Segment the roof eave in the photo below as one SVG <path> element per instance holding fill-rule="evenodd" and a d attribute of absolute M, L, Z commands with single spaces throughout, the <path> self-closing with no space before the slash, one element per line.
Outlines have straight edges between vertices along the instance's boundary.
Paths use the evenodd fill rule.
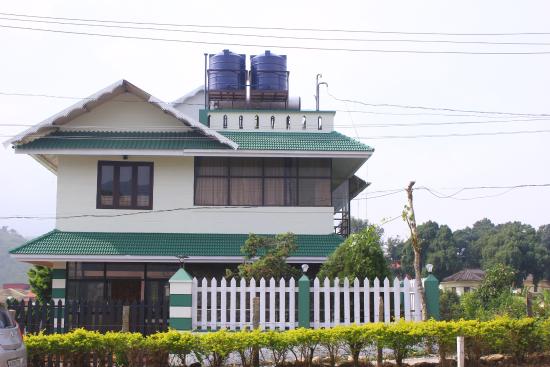
<path fill-rule="evenodd" d="M 285 150 L 247 150 L 225 149 L 127 149 L 19 149 L 15 147 L 15 154 L 24 154 L 81 155 L 88 155 L 92 156 L 99 155 L 130 155 L 169 156 L 230 156 L 253 157 L 308 157 L 331 158 L 358 158 L 367 160 L 371 157 L 373 152 L 369 151 L 307 151 Z"/>
<path fill-rule="evenodd" d="M 84 262 L 145 262 L 168 263 L 175 263 L 179 262 L 178 258 L 174 256 L 147 256 L 125 255 L 49 255 L 27 254 L 10 254 L 11 257 L 19 261 L 26 262 L 51 262 L 68 261 L 75 262 L 79 261 Z M 186 259 L 186 263 L 242 263 L 245 257 L 241 256 L 190 256 Z M 287 262 L 292 263 L 323 263 L 328 258 L 321 256 L 292 256 L 288 258 Z"/>

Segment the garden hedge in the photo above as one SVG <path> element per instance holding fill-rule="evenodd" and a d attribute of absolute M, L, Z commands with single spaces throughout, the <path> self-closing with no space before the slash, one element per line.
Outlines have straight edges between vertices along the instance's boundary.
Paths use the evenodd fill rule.
<path fill-rule="evenodd" d="M 314 355 L 321 354 L 328 357 L 325 363 L 333 366 L 345 356 L 350 356 L 355 366 L 359 364 L 360 355 L 372 360 L 376 358 L 376 351 L 381 349 L 394 351 L 390 357 L 396 359 L 398 366 L 416 348 L 436 344 L 444 365 L 446 355 L 454 351 L 457 336 L 465 336 L 468 356 L 472 362 L 477 361 L 482 354 L 501 353 L 510 355 L 517 361 L 521 361 L 528 353 L 550 350 L 550 320 L 527 318 L 520 319 L 498 318 L 491 321 L 440 321 L 412 322 L 402 321 L 390 324 L 374 323 L 362 325 L 340 326 L 329 329 L 298 329 L 281 332 L 277 331 L 222 331 L 198 333 L 169 331 L 146 336 L 136 333 L 108 332 L 104 334 L 78 329 L 66 334 L 45 335 L 41 334 L 24 336 L 31 362 L 42 361 L 49 355 L 60 356 L 65 365 L 83 365 L 83 359 L 88 353 L 100 361 L 99 365 L 108 365 L 106 361 L 114 359 L 117 366 L 166 366 L 169 356 L 181 366 L 191 358 L 202 364 L 218 367 L 226 365 L 230 356 L 237 358 L 244 367 L 250 367 L 253 362 L 254 350 L 261 350 L 260 357 L 264 362 L 278 367 L 298 360 L 302 366 L 308 367 L 314 364 Z"/>

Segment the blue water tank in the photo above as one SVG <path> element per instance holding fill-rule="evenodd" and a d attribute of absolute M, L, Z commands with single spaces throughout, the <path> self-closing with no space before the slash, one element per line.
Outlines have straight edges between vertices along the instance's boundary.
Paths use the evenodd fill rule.
<path fill-rule="evenodd" d="M 287 64 L 286 55 L 278 55 L 274 54 L 269 51 L 265 51 L 265 53 L 260 55 L 251 56 L 251 88 L 254 90 L 263 90 L 284 91 L 288 91 Z"/>
<path fill-rule="evenodd" d="M 242 54 L 237 54 L 227 50 L 223 50 L 223 52 L 214 55 L 210 55 L 209 60 L 209 67 L 208 76 L 209 90 L 241 90 L 246 88 L 246 56 Z"/>

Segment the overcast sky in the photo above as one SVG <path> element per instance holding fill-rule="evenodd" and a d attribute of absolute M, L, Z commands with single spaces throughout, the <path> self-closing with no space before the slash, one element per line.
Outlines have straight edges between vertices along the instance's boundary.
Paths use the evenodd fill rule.
<path fill-rule="evenodd" d="M 163 100 L 172 101 L 203 83 L 203 52 L 213 53 L 225 48 L 241 53 L 256 54 L 268 48 L 277 53 L 288 55 L 291 95 L 301 95 L 303 108 L 314 108 L 314 75 L 321 72 L 332 96 L 376 104 L 391 104 L 532 114 L 550 114 L 550 54 L 497 55 L 331 51 L 284 49 L 276 45 L 379 50 L 501 52 L 550 51 L 550 35 L 464 36 L 381 33 L 293 32 L 240 29 L 201 29 L 205 31 L 305 37 L 370 39 L 364 42 L 297 40 L 90 27 L 28 22 L 0 19 L 0 25 L 211 42 L 261 45 L 256 47 L 168 42 L 62 34 L 0 27 L 0 124 L 35 124 L 75 102 L 75 100 L 1 95 L 13 93 L 84 97 L 123 77 Z M 366 194 L 372 197 L 384 194 L 376 191 L 404 188 L 410 180 L 448 196 L 463 187 L 550 183 L 550 133 L 431 138 L 381 139 L 388 136 L 486 133 L 533 130 L 550 130 L 549 121 L 532 121 L 533 117 L 505 115 L 442 116 L 443 111 L 370 106 L 334 101 L 324 88 L 321 97 L 321 109 L 337 109 L 337 129 L 374 147 L 375 154 L 358 173 L 372 184 Z M 0 12 L 41 16 L 182 24 L 371 30 L 397 32 L 479 33 L 550 32 L 550 1 L 355 1 L 278 1 L 274 2 L 172 1 L 128 1 L 1 1 Z M 418 222 L 434 220 L 457 230 L 485 217 L 497 223 L 518 220 L 536 226 L 549 223 L 550 187 L 517 189 L 497 197 L 471 200 L 442 199 L 420 190 L 415 191 L 415 203 Z M 0 147 L 2 174 L 0 197 L 0 216 L 19 215 L 51 215 L 55 213 L 56 177 L 31 158 Z M 405 192 L 382 197 L 355 201 L 353 214 L 379 224 L 400 214 L 406 199 Z M 0 225 L 7 225 L 27 236 L 39 235 L 55 227 L 52 220 L 0 220 Z M 406 225 L 399 219 L 384 225 L 387 235 L 407 235 Z M 471 198 L 502 193 L 507 190 L 480 190 L 460 192 L 455 198 Z M 545 43 L 549 45 L 506 45 L 445 43 L 452 40 L 515 43 Z M 506 122 L 425 126 L 421 123 L 488 121 L 493 120 Z M 0 126 L 1 139 L 19 132 L 23 128 Z M 402 42 L 403 40 L 444 41 L 439 43 Z M 392 127 L 368 126 L 377 124 L 400 124 Z"/>

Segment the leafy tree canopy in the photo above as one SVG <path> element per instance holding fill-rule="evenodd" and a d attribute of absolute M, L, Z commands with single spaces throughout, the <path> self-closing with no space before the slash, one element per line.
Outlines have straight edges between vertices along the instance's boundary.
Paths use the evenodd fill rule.
<path fill-rule="evenodd" d="M 322 266 L 318 275 L 321 279 L 327 277 L 332 279 L 336 277 L 342 278 L 347 277 L 351 279 L 357 278 L 361 280 L 365 278 L 373 279 L 377 277 L 381 280 L 390 275 L 387 263 L 382 248 L 382 242 L 376 226 L 370 225 L 357 233 L 351 234 L 335 251 Z"/>
<path fill-rule="evenodd" d="M 298 277 L 300 273 L 297 269 L 286 263 L 287 258 L 297 249 L 294 233 L 286 233 L 270 237 L 259 236 L 255 234 L 250 234 L 244 245 L 241 248 L 241 252 L 245 256 L 246 262 L 238 266 L 238 271 L 235 273 L 228 269 L 226 271 L 226 277 L 238 277 L 248 279 L 253 278 L 257 280 L 263 278 L 268 279 L 273 278 L 277 279 L 282 278 Z"/>
<path fill-rule="evenodd" d="M 46 302 L 51 300 L 52 288 L 51 286 L 52 282 L 51 274 L 53 269 L 38 265 L 34 265 L 28 272 L 29 281 L 31 288 L 32 292 L 36 295 L 37 300 L 41 302 Z"/>
<path fill-rule="evenodd" d="M 434 265 L 434 274 L 437 278 L 441 279 L 458 271 L 463 267 L 459 257 L 460 251 L 453 237 L 453 233 L 449 227 L 445 225 L 440 225 L 433 221 L 429 221 L 418 226 L 419 239 L 422 243 L 421 262 L 424 265 L 430 263 Z M 409 239 L 405 244 L 402 254 L 401 265 L 405 273 L 410 274 L 414 273 L 413 264 L 414 255 Z"/>

